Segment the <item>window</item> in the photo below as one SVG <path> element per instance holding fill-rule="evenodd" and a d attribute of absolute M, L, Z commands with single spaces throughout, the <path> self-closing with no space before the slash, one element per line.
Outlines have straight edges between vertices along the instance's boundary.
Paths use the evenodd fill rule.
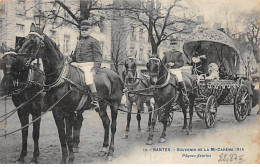
<path fill-rule="evenodd" d="M 139 46 L 139 60 L 144 60 L 143 53 L 143 49 L 144 51 L 143 46 Z"/>
<path fill-rule="evenodd" d="M 63 49 L 64 47 L 64 52 L 69 52 L 70 50 L 70 36 L 68 35 L 64 35 L 64 45 Z"/>
<path fill-rule="evenodd" d="M 130 36 L 131 34 L 130 39 L 131 41 L 135 41 L 136 39 L 135 29 L 132 25 L 131 27 L 131 32 Z"/>
<path fill-rule="evenodd" d="M 135 46 L 136 45 L 132 44 L 130 46 L 130 55 L 128 56 L 136 56 L 134 55 L 135 53 Z"/>
<path fill-rule="evenodd" d="M 0 7 L 0 12 L 5 12 L 5 4 L 2 0 Z"/>
<path fill-rule="evenodd" d="M 142 28 L 140 28 L 139 33 L 139 40 L 143 39 L 143 35 L 144 29 Z"/>
<path fill-rule="evenodd" d="M 100 26 L 100 31 L 101 33 L 105 32 L 105 19 L 102 15 L 100 18 L 99 28 Z"/>
<path fill-rule="evenodd" d="M 17 0 L 16 13 L 16 15 L 25 15 L 25 0 Z"/>
<path fill-rule="evenodd" d="M 22 24 L 16 24 L 16 27 L 17 31 L 22 32 L 24 32 L 24 25 Z"/>

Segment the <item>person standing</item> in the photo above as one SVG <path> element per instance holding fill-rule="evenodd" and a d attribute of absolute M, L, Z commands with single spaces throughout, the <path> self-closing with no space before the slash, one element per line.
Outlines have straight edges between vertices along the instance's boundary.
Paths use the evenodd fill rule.
<path fill-rule="evenodd" d="M 94 81 L 94 77 L 99 71 L 101 65 L 102 59 L 102 55 L 100 46 L 99 41 L 91 36 L 91 32 L 93 27 L 93 23 L 89 20 L 84 20 L 81 22 L 80 29 L 81 35 L 80 39 L 77 44 L 76 49 L 73 55 L 71 56 L 72 60 L 72 65 L 80 68 L 84 72 L 86 85 L 90 87 L 92 98 L 92 105 L 95 109 L 99 109 L 98 97 L 96 87 Z"/>

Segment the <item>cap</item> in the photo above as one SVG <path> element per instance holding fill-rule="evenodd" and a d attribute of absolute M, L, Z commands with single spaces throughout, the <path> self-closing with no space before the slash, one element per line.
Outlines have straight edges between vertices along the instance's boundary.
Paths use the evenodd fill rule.
<path fill-rule="evenodd" d="M 81 23 L 81 28 L 86 27 L 93 26 L 93 25 L 92 21 L 88 20 L 83 20 Z"/>

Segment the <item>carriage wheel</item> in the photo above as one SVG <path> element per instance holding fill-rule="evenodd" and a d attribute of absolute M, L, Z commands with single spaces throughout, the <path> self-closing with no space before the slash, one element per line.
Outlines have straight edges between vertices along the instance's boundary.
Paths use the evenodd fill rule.
<path fill-rule="evenodd" d="M 171 113 L 170 111 L 169 116 L 167 123 L 167 127 L 170 126 L 173 121 L 173 115 L 174 115 L 172 111 Z"/>
<path fill-rule="evenodd" d="M 210 127 L 214 126 L 215 122 L 216 122 L 217 108 L 217 101 L 215 97 L 216 96 L 211 95 L 208 99 L 206 104 L 205 115 L 205 121 L 207 128 L 212 128 Z"/>
<path fill-rule="evenodd" d="M 251 98 L 250 97 L 249 91 L 247 87 L 248 86 L 246 86 L 242 84 L 238 89 L 236 95 L 234 103 L 234 114 L 237 121 L 239 122 L 244 121 L 250 109 Z"/>

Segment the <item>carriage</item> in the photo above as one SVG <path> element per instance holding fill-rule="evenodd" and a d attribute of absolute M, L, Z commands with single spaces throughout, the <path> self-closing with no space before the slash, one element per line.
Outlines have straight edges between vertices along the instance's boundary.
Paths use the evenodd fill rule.
<path fill-rule="evenodd" d="M 202 64 L 196 66 L 197 62 L 192 62 L 193 68 L 192 73 L 197 75 L 197 85 L 195 90 L 197 95 L 195 102 L 194 108 L 197 114 L 200 118 L 205 120 L 206 127 L 209 128 L 215 125 L 217 114 L 217 109 L 219 105 L 234 105 L 234 113 L 236 120 L 240 122 L 246 119 L 251 110 L 252 98 L 251 100 L 252 88 L 252 83 L 248 72 L 245 72 L 246 75 L 240 77 L 237 73 L 239 65 L 246 65 L 241 57 L 238 50 L 231 39 L 224 33 L 218 30 L 206 29 L 202 29 L 193 33 L 184 41 L 183 50 L 188 59 L 193 60 L 194 52 L 198 53 L 198 55 L 206 55 L 206 61 Z M 219 68 L 219 79 L 215 80 L 209 80 L 205 79 L 207 68 L 210 63 L 216 63 Z M 173 112 L 171 112 L 169 124 L 172 122 Z"/>

